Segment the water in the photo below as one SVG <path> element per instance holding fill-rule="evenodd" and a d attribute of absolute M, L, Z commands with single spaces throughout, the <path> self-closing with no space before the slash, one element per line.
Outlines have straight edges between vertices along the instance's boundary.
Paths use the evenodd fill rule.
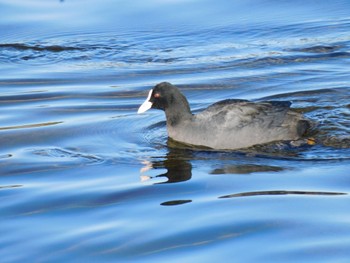
<path fill-rule="evenodd" d="M 136 262 L 335 262 L 348 262 L 350 255 L 349 205 L 350 123 L 350 79 L 348 70 L 350 59 L 350 4 L 346 1 L 258 1 L 131 1 L 16 1 L 0 0 L 0 7 L 0 111 L 0 234 L 0 262 Z M 229 98 L 291 100 L 294 107 L 316 123 L 316 127 L 311 135 L 316 141 L 315 145 L 280 143 L 232 152 L 186 149 L 167 140 L 164 113 L 152 110 L 142 115 L 135 114 L 149 89 L 162 80 L 178 85 L 188 98 L 193 110 L 197 111 L 219 100 Z"/>

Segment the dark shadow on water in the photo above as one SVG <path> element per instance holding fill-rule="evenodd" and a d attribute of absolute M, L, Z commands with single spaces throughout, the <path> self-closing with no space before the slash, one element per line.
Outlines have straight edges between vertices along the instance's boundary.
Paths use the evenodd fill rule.
<path fill-rule="evenodd" d="M 324 196 L 343 195 L 347 195 L 347 193 L 336 192 L 306 191 L 295 191 L 277 190 L 273 190 L 269 191 L 262 191 L 248 192 L 238 193 L 227 195 L 221 196 L 218 198 L 225 198 L 244 197 L 258 196 L 275 195 L 315 195 Z"/>
<path fill-rule="evenodd" d="M 186 203 L 190 203 L 193 201 L 191 200 L 175 200 L 171 201 L 167 201 L 160 204 L 163 206 L 172 206 L 186 204 Z"/>
<path fill-rule="evenodd" d="M 10 189 L 15 188 L 23 187 L 23 185 L 9 185 L 1 186 L 0 184 L 0 190 L 6 189 Z"/>

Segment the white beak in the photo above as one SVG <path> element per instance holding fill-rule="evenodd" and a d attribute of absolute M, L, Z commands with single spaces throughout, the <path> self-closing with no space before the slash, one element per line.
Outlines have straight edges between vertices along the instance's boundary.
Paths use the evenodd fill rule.
<path fill-rule="evenodd" d="M 148 96 L 144 103 L 140 106 L 137 112 L 138 114 L 146 112 L 147 110 L 151 108 L 153 103 L 149 101 L 151 100 L 150 99 L 153 91 L 152 88 L 149 92 Z"/>

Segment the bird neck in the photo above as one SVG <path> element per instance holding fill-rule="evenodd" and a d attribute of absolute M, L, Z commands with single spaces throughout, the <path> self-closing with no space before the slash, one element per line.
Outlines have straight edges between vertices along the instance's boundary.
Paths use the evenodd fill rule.
<path fill-rule="evenodd" d="M 193 115 L 192 115 L 189 104 L 186 98 L 181 94 L 181 96 L 176 105 L 166 108 L 165 111 L 166 116 L 167 120 L 167 124 L 171 126 L 175 126 L 184 121 L 192 118 Z"/>

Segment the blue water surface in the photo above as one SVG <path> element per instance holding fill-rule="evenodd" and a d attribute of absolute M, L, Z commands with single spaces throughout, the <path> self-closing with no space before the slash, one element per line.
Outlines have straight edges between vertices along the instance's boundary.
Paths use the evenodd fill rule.
<path fill-rule="evenodd" d="M 350 71 L 350 2 L 345 0 L 325 1 L 304 0 L 300 1 L 250 0 L 246 1 L 150 0 L 146 1 L 38 0 L 0 0 L 0 256 L 1 262 L 333 262 L 350 262 L 350 176 Z M 313 121 L 315 127 L 302 142 L 279 142 L 236 151 L 219 151 L 184 147 L 167 139 L 164 113 L 153 110 L 141 115 L 135 113 L 152 87 L 163 80 L 176 84 L 187 97 L 194 113 L 219 100 L 230 98 L 258 100 L 291 100 L 294 108 Z"/>

